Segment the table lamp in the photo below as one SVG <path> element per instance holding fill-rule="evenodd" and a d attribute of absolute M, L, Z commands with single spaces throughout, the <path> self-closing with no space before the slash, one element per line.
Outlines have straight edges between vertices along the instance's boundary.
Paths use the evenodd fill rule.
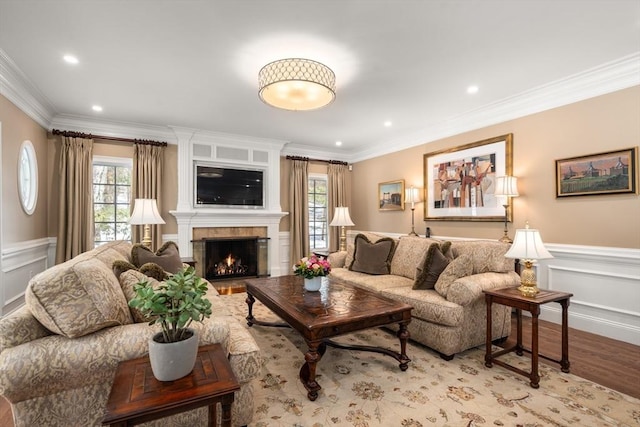
<path fill-rule="evenodd" d="M 518 229 L 515 234 L 514 241 L 510 249 L 506 252 L 505 257 L 509 258 L 520 259 L 524 262 L 525 269 L 521 271 L 521 285 L 518 289 L 524 297 L 534 297 L 539 291 L 537 285 L 536 276 L 535 272 L 532 268 L 533 262 L 540 259 L 549 259 L 553 257 L 545 248 L 538 230 L 529 228 L 528 223 L 525 229 Z"/>
<path fill-rule="evenodd" d="M 329 225 L 332 226 L 340 226 L 340 236 L 339 251 L 346 251 L 346 235 L 345 226 L 351 226 L 355 225 L 352 221 L 350 217 L 348 207 L 336 207 L 333 219 Z"/>
<path fill-rule="evenodd" d="M 509 198 L 519 196 L 517 185 L 517 178 L 513 176 L 503 176 L 499 177 L 496 177 L 494 195 L 502 199 L 505 212 L 504 219 L 504 233 L 502 237 L 499 241 L 507 243 L 512 243 L 513 241 L 509 238 L 507 225 L 508 217 Z"/>
<path fill-rule="evenodd" d="M 405 203 L 411 203 L 412 222 L 411 231 L 408 235 L 419 236 L 415 231 L 414 224 L 414 218 L 415 204 L 423 201 L 421 195 L 422 193 L 421 188 L 417 188 L 413 186 L 409 187 L 411 188 L 405 190 Z"/>
<path fill-rule="evenodd" d="M 141 243 L 146 247 L 151 248 L 152 238 L 151 240 L 150 224 L 165 224 L 165 222 L 160 215 L 158 211 L 157 204 L 155 199 L 135 199 L 133 211 L 130 218 L 129 223 L 133 225 L 144 225 L 143 239 Z"/>

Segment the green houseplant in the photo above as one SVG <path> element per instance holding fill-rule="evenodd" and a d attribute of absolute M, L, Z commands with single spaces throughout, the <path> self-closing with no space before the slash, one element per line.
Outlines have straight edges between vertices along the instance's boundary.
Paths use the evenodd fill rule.
<path fill-rule="evenodd" d="M 129 306 L 140 311 L 146 318 L 150 319 L 149 325 L 160 324 L 163 331 L 156 333 L 149 342 L 149 355 L 154 376 L 160 381 L 171 381 L 187 375 L 193 368 L 197 356 L 198 338 L 196 331 L 189 327 L 193 321 L 202 321 L 212 314 L 211 303 L 205 296 L 208 287 L 207 283 L 195 274 L 195 269 L 189 265 L 171 276 L 165 281 L 153 286 L 146 280 L 138 282 L 134 287 L 136 296 L 129 302 Z"/>

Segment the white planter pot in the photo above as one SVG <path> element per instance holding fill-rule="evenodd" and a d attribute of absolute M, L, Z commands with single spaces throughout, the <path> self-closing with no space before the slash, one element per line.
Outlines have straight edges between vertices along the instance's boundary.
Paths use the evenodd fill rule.
<path fill-rule="evenodd" d="M 192 329 L 187 329 L 194 334 L 189 338 L 180 342 L 170 343 L 157 342 L 155 337 L 162 337 L 162 333 L 155 334 L 149 342 L 149 356 L 152 370 L 154 377 L 160 381 L 173 381 L 188 375 L 193 369 L 197 356 L 199 339 L 196 331 Z"/>
<path fill-rule="evenodd" d="M 322 285 L 322 277 L 315 277 L 310 279 L 304 278 L 304 286 L 305 290 L 310 291 L 319 291 Z"/>

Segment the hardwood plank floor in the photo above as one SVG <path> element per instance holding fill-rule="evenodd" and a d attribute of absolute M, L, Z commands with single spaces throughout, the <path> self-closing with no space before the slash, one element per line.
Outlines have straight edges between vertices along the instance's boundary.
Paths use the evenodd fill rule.
<path fill-rule="evenodd" d="M 571 365 L 571 373 L 615 390 L 640 399 L 640 347 L 606 337 L 570 328 L 569 335 L 569 357 Z M 541 353 L 553 358 L 560 359 L 561 355 L 561 325 L 539 320 L 539 348 Z M 14 427 L 10 406 L 4 398 L 0 398 L 0 426 L 9 427 Z M 531 336 L 531 323 L 530 318 L 523 316 L 523 344 L 526 348 L 530 348 Z M 509 339 L 502 345 L 507 346 L 515 345 L 516 335 L 516 321 L 513 315 L 511 333 Z M 540 358 L 540 362 L 556 366 L 558 365 Z"/>

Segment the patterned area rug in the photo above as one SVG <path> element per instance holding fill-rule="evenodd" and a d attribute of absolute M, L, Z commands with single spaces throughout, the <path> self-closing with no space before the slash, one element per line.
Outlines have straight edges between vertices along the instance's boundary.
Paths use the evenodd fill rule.
<path fill-rule="evenodd" d="M 475 348 L 457 355 L 449 362 L 442 360 L 435 352 L 411 341 L 406 352 L 412 360 L 407 371 L 401 372 L 395 359 L 380 354 L 329 348 L 317 366 L 317 379 L 322 388 L 316 401 L 308 401 L 304 387 L 298 379 L 299 370 L 304 361 L 305 343 L 295 331 L 285 328 L 254 326 L 249 329 L 263 351 L 265 363 L 260 381 L 256 385 L 256 412 L 251 426 L 306 426 L 315 427 L 338 426 L 401 426 L 405 427 L 440 426 L 640 426 L 640 400 L 628 396 L 570 374 L 563 373 L 556 367 L 540 364 L 540 389 L 529 388 L 527 378 L 495 365 L 491 369 L 484 367 L 484 347 Z M 399 342 L 394 334 L 384 329 L 376 328 L 340 337 L 336 341 L 348 344 L 373 345 L 399 350 Z M 231 310 L 246 326 L 246 293 L 225 296 Z M 527 356 L 519 357 L 513 353 L 500 358 L 526 371 L 530 371 L 530 360 Z M 259 320 L 278 321 L 277 317 L 260 303 L 254 304 L 254 316 Z"/>

